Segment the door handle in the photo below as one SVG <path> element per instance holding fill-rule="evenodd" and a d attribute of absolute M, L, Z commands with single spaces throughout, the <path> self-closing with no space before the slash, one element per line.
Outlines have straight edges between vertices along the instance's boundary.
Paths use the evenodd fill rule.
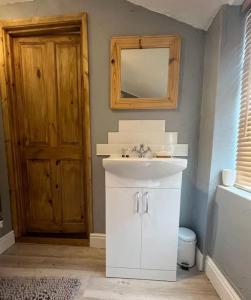
<path fill-rule="evenodd" d="M 140 192 L 137 192 L 136 195 L 136 211 L 139 215 L 139 210 L 140 196 Z"/>
<path fill-rule="evenodd" d="M 144 193 L 145 203 L 145 213 L 147 213 L 148 215 L 149 211 L 149 193 L 147 192 Z"/>

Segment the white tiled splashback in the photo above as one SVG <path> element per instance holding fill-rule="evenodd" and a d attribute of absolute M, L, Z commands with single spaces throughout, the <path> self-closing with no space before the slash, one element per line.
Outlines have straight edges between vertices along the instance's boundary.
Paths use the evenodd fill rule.
<path fill-rule="evenodd" d="M 161 145 L 170 144 L 177 144 L 177 132 L 169 132 L 147 131 L 149 132 L 144 131 L 140 132 L 134 131 L 125 131 L 123 132 L 108 132 L 108 144 L 136 144 L 140 143 L 149 144 L 163 144 Z"/>
<path fill-rule="evenodd" d="M 143 143 L 149 145 L 153 152 L 165 150 L 169 152 L 174 156 L 181 156 L 183 157 L 188 155 L 188 144 L 178 144 L 178 132 L 165 132 L 165 120 L 119 120 L 119 132 L 108 132 L 108 144 L 96 144 L 96 155 L 102 155 L 121 154 L 121 150 L 130 148 L 138 144 Z"/>
<path fill-rule="evenodd" d="M 147 131 L 156 132 L 165 132 L 165 120 L 120 120 L 119 123 L 119 132 L 149 132 Z"/>

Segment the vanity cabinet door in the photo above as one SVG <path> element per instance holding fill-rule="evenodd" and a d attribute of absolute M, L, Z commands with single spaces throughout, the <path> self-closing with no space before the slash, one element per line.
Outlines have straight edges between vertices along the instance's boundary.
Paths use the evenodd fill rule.
<path fill-rule="evenodd" d="M 176 189 L 144 189 L 143 194 L 143 211 L 145 211 L 142 217 L 142 251 L 141 268 L 144 269 L 171 270 L 176 270 L 178 238 L 179 219 L 180 201 L 180 190 Z"/>
<path fill-rule="evenodd" d="M 107 188 L 106 191 L 106 263 L 107 267 L 128 268 L 140 268 L 141 246 L 141 217 L 139 213 L 141 208 L 141 190 L 134 188 Z"/>

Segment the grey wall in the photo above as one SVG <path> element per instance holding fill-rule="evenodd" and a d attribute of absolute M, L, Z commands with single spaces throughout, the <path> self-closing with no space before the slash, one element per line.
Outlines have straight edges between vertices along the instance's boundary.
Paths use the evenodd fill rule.
<path fill-rule="evenodd" d="M 0 107 L 0 189 L 1 205 L 0 214 L 4 219 L 4 226 L 3 230 L 0 231 L 0 237 L 10 231 L 12 227 L 11 222 L 10 206 L 9 197 L 9 191 L 8 178 L 7 167 L 5 150 L 4 137 L 3 125 L 2 118 L 2 111 Z"/>
<path fill-rule="evenodd" d="M 217 15 L 207 33 L 206 38 L 204 68 L 204 78 L 201 117 L 199 149 L 195 204 L 193 211 L 193 226 L 196 230 L 199 236 L 201 250 L 205 253 L 209 242 L 212 229 L 213 207 L 216 188 L 220 181 L 220 173 L 223 168 L 235 168 L 236 143 L 237 139 L 240 79 L 243 27 L 243 17 L 239 7 L 224 6 Z"/>
<path fill-rule="evenodd" d="M 244 23 L 244 15 L 241 14 L 240 8 L 226 6 L 223 10 L 222 30 L 220 59 L 218 83 L 214 128 L 213 145 L 210 182 L 210 187 L 211 199 L 208 200 L 212 203 L 209 207 L 208 238 L 210 253 L 210 239 L 213 228 L 213 222 L 210 222 L 214 215 L 214 207 L 215 187 L 220 181 L 221 170 L 225 168 L 235 169 L 237 145 L 238 125 L 239 118 L 240 96 L 241 68 L 243 43 Z"/>
<path fill-rule="evenodd" d="M 218 189 L 214 206 L 214 217 L 213 221 L 214 225 L 214 236 L 211 242 L 211 251 L 210 255 L 214 261 L 235 288 L 240 295 L 242 299 L 251 299 L 251 271 L 250 273 L 251 265 L 251 221 L 251 198 L 250 193 L 236 189 L 236 193 L 220 186 Z"/>
<path fill-rule="evenodd" d="M 217 90 L 218 69 L 219 61 L 220 37 L 220 12 L 214 20 L 206 35 L 205 47 L 204 68 L 203 91 L 202 97 L 201 112 L 200 130 L 198 154 L 198 165 L 196 181 L 196 188 L 192 220 L 194 229 L 196 230 L 201 249 L 203 251 L 203 241 L 205 237 L 208 197 L 210 177 L 210 170 L 212 155 L 214 123 L 215 107 L 215 102 Z"/>
<path fill-rule="evenodd" d="M 251 201 L 250 194 L 236 189 L 237 193 L 243 195 L 240 196 L 223 188 L 218 188 L 215 198 L 215 190 L 216 186 L 220 181 L 220 171 L 224 168 L 235 168 L 236 147 L 238 126 L 239 107 L 240 103 L 239 97 L 240 87 L 240 76 L 244 26 L 244 17 L 240 12 L 239 7 L 229 7 L 227 6 L 222 9 L 220 18 L 221 20 L 220 30 L 221 34 L 220 41 L 217 87 L 215 102 L 214 126 L 212 144 L 212 155 L 210 167 L 210 175 L 208 195 L 207 218 L 207 232 L 204 237 L 205 243 L 208 253 L 213 259 L 219 268 L 229 280 L 243 299 L 251 299 L 251 290 L 250 286 L 251 278 L 250 272 L 251 264 L 251 237 L 250 232 L 251 228 L 250 221 Z"/>
<path fill-rule="evenodd" d="M 197 162 L 197 150 L 200 109 L 204 44 L 204 32 L 190 26 L 167 17 L 147 10 L 122 0 L 34 0 L 36 1 L 5 6 L 0 8 L 0 15 L 1 19 L 71 13 L 84 11 L 88 13 L 90 60 L 90 82 L 91 104 L 91 126 L 92 142 L 93 192 L 94 200 L 93 207 L 95 232 L 104 232 L 105 226 L 104 171 L 101 164 L 101 159 L 95 156 L 95 144 L 100 143 L 107 143 L 107 131 L 117 131 L 118 119 L 165 119 L 167 130 L 179 132 L 179 143 L 189 143 L 188 167 L 184 175 L 181 206 L 181 224 L 191 226 L 191 218 L 193 203 L 194 181 Z M 180 87 L 179 106 L 177 110 L 171 111 L 111 111 L 109 107 L 109 40 L 113 35 L 168 34 L 170 33 L 179 33 L 182 38 Z M 7 183 L 0 183 L 6 187 Z"/>

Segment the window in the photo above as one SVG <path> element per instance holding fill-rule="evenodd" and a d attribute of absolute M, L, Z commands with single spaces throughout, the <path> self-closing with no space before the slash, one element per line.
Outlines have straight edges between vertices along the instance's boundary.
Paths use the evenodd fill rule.
<path fill-rule="evenodd" d="M 251 190 L 251 11 L 249 11 L 246 20 L 245 28 L 244 45 L 244 55 L 242 72 L 241 93 L 241 102 L 240 113 L 239 130 L 238 142 L 237 157 L 237 184 L 242 187 Z"/>

